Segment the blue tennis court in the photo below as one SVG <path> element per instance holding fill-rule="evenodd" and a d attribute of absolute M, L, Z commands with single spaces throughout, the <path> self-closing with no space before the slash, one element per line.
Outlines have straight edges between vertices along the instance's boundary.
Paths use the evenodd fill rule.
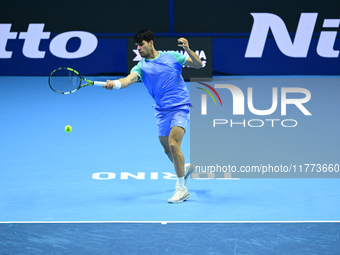
<path fill-rule="evenodd" d="M 339 249 L 340 218 L 339 179 L 244 179 L 206 180 L 190 179 L 187 184 L 191 197 L 184 203 L 173 205 L 166 203 L 174 192 L 175 180 L 174 171 L 158 140 L 152 100 L 142 83 L 137 83 L 122 91 L 109 91 L 96 87 L 85 88 L 69 95 L 58 95 L 49 88 L 46 77 L 0 77 L 0 94 L 1 144 L 0 165 L 1 171 L 0 188 L 0 227 L 7 237 L 0 244 L 5 254 L 16 254 L 14 247 L 9 248 L 8 234 L 19 233 L 26 241 L 26 247 L 22 243 L 15 246 L 22 254 L 34 254 L 34 249 L 24 251 L 28 247 L 35 247 L 38 254 L 48 247 L 68 247 L 66 236 L 76 232 L 82 242 L 90 241 L 96 229 L 103 232 L 103 239 L 94 239 L 103 244 L 109 235 L 124 237 L 124 233 L 131 233 L 128 242 L 146 242 L 141 233 L 152 235 L 154 230 L 160 236 L 170 235 L 172 239 L 181 238 L 181 233 L 186 232 L 184 239 L 199 254 L 290 254 L 285 245 L 292 243 L 293 254 L 335 254 Z M 83 254 L 138 254 L 137 247 L 131 246 L 125 250 L 119 245 L 120 252 L 108 246 L 102 251 L 89 244 L 83 248 Z M 145 253 L 166 254 L 191 254 L 188 249 L 173 253 L 171 246 L 163 244 L 157 248 L 145 248 Z M 190 127 L 183 141 L 182 149 L 186 158 L 186 162 L 190 162 Z M 56 239 L 58 235 L 66 237 L 55 243 L 46 241 L 50 233 Z M 32 229 L 43 232 L 38 237 L 31 236 Z M 72 125 L 72 133 L 65 133 L 65 125 Z M 260 242 L 267 234 L 272 244 Z M 338 110 L 331 121 L 339 123 Z M 108 77 L 87 77 L 92 79 L 105 81 Z M 313 239 L 318 245 L 309 247 L 305 246 Z M 340 101 L 332 103 L 340 109 Z M 339 137 L 334 137 L 334 141 L 339 141 Z M 207 244 L 202 248 L 201 241 Z M 40 240 L 39 247 L 34 244 Z M 247 243 L 252 237 L 254 242 Z M 324 237 L 317 238 L 318 233 Z M 276 253 L 274 248 L 281 249 Z M 221 252 L 222 247 L 227 253 Z"/>

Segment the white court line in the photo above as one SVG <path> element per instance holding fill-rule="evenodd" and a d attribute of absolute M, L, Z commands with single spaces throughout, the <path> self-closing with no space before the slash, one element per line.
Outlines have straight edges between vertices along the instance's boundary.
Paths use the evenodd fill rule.
<path fill-rule="evenodd" d="M 193 223 L 210 223 L 214 224 L 219 223 L 244 223 L 248 224 L 259 223 L 270 223 L 268 224 L 277 223 L 340 223 L 340 221 L 2 221 L 0 224 L 41 224 L 39 223 L 53 224 L 57 223 L 64 224 L 72 223 L 76 224 L 83 223 L 144 223 L 161 224 L 182 223 L 188 224 Z"/>

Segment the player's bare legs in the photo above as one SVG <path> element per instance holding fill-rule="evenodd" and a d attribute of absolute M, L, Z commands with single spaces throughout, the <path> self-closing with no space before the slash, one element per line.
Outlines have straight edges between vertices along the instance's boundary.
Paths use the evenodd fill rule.
<path fill-rule="evenodd" d="M 181 144 L 183 139 L 184 133 L 184 129 L 180 127 L 174 126 L 171 130 L 169 136 L 165 136 L 159 137 L 159 139 L 163 147 L 165 152 L 171 161 L 173 162 L 174 166 L 177 176 L 178 177 L 180 178 L 184 176 L 184 158 L 183 154 L 181 150 Z"/>
<path fill-rule="evenodd" d="M 188 189 L 184 186 L 186 181 L 184 175 L 185 174 L 184 167 L 184 158 L 183 154 L 181 150 L 181 145 L 183 137 L 185 132 L 182 127 L 173 126 L 171 130 L 169 136 L 158 137 L 169 159 L 173 162 L 174 166 L 177 176 L 176 189 L 175 193 L 168 201 L 168 203 L 180 203 L 188 199 L 190 196 Z"/>
<path fill-rule="evenodd" d="M 184 175 L 184 158 L 183 154 L 181 150 L 181 145 L 183 138 L 185 132 L 183 128 L 175 126 L 171 128 L 171 131 L 169 137 L 169 144 L 170 150 L 172 154 L 174 167 L 177 175 L 177 177 L 183 177 Z"/>

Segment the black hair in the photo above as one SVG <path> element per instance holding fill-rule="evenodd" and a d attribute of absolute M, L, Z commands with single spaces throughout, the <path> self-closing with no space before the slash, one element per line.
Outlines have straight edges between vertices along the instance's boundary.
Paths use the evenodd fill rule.
<path fill-rule="evenodd" d="M 154 42 L 154 33 L 150 30 L 145 29 L 140 31 L 134 36 L 134 41 L 139 44 L 140 43 L 144 40 L 147 42 L 150 42 L 152 39 Z"/>

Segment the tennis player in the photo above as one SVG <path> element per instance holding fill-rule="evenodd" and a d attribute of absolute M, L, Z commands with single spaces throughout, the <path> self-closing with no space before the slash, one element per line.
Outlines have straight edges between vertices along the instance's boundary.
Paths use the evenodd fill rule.
<path fill-rule="evenodd" d="M 181 148 L 182 141 L 189 118 L 190 106 L 190 100 L 187 88 L 182 76 L 182 66 L 184 65 L 198 69 L 204 67 L 198 55 L 189 48 L 189 44 L 187 39 L 183 38 L 178 38 L 178 46 L 182 47 L 187 52 L 188 57 L 174 51 L 168 52 L 159 52 L 155 49 L 153 32 L 149 30 L 142 30 L 133 37 L 139 53 L 143 59 L 139 63 L 132 68 L 130 73 L 127 77 L 116 80 L 108 80 L 104 88 L 111 90 L 114 89 L 123 89 L 141 79 L 155 101 L 155 115 L 157 119 L 159 141 L 162 145 L 166 154 L 173 164 L 177 175 L 177 178 L 175 194 L 167 201 L 170 203 L 180 203 L 190 197 L 188 189 L 185 186 L 187 179 L 193 169 L 191 164 L 185 165 L 184 157 Z"/>

